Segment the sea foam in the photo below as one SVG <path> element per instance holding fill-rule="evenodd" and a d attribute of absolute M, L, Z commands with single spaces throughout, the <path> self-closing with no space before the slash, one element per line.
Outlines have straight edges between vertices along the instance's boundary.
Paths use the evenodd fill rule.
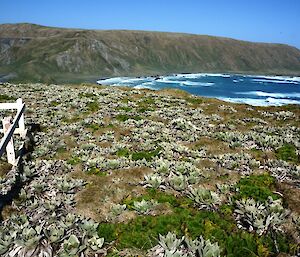
<path fill-rule="evenodd" d="M 119 77 L 106 79 L 97 81 L 98 84 L 117 86 L 126 86 L 138 89 L 146 88 L 153 90 L 157 90 L 165 88 L 180 88 L 193 94 L 209 97 L 213 97 L 231 102 L 243 103 L 258 106 L 278 106 L 288 104 L 300 104 L 300 77 L 274 76 L 251 75 L 225 74 L 220 73 L 216 74 L 206 73 L 194 73 L 190 74 L 175 74 L 166 76 L 134 77 Z"/>
<path fill-rule="evenodd" d="M 295 92 L 289 93 L 272 93 L 261 91 L 250 91 L 248 92 L 236 92 L 235 94 L 251 95 L 258 96 L 266 97 L 281 98 L 300 98 L 300 93 Z"/>
<path fill-rule="evenodd" d="M 290 104 L 300 104 L 300 100 L 282 99 L 275 98 L 269 97 L 264 99 L 248 98 L 242 98 L 222 97 L 217 97 L 217 99 L 229 102 L 237 103 L 241 103 L 250 105 L 255 106 L 280 106 Z"/>
<path fill-rule="evenodd" d="M 296 81 L 288 80 L 280 80 L 264 79 L 254 79 L 251 81 L 262 83 L 271 83 L 286 84 L 300 84 Z"/>

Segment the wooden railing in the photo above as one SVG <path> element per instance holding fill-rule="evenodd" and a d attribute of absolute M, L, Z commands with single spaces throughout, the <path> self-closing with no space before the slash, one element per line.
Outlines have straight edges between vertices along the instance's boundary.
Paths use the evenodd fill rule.
<path fill-rule="evenodd" d="M 3 129 L 0 130 L 4 135 L 1 140 L 0 145 L 0 158 L 4 153 L 6 151 L 8 163 L 12 164 L 13 166 L 17 166 L 19 162 L 20 158 L 20 154 L 16 155 L 14 147 L 13 138 L 13 134 L 19 134 L 23 140 L 25 138 L 27 133 L 27 129 L 25 129 L 24 117 L 25 105 L 20 97 L 15 103 L 0 103 L 0 110 L 8 110 L 17 109 L 17 113 L 12 121 L 12 117 L 4 117 L 2 121 Z M 23 142 L 18 152 L 24 147 L 24 142 Z"/>

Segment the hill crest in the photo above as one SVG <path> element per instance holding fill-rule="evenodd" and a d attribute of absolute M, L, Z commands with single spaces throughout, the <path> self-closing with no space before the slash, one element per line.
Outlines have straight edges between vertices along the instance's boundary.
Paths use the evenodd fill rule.
<path fill-rule="evenodd" d="M 137 31 L 125 30 L 101 30 L 69 29 L 41 26 L 36 24 L 23 23 L 19 24 L 0 24 L 0 74 L 15 74 L 14 78 L 18 80 L 53 82 L 89 81 L 94 80 L 102 76 L 134 76 L 189 72 L 222 72 L 300 75 L 300 50 L 294 47 L 282 44 L 262 43 L 255 43 L 221 37 L 168 32 Z"/>

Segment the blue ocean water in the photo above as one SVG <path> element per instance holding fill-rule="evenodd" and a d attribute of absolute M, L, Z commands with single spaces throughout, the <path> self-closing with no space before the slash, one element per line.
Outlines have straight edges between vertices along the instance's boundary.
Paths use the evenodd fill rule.
<path fill-rule="evenodd" d="M 255 106 L 278 106 L 288 104 L 300 104 L 300 77 L 269 76 L 249 75 L 223 74 L 216 74 L 199 73 L 195 74 L 176 74 L 168 76 L 150 77 L 141 77 L 137 78 L 131 77 L 121 77 L 99 80 L 97 83 L 105 85 L 118 86 L 127 86 L 135 88 L 146 88 L 156 90 L 167 88 L 175 88 L 183 90 L 195 95 L 220 99 L 225 101 L 249 104 Z"/>

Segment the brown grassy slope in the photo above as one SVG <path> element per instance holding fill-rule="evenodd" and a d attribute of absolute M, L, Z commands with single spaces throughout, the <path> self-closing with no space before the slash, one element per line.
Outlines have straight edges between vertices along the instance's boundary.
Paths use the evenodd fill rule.
<path fill-rule="evenodd" d="M 218 37 L 175 33 L 135 31 L 121 31 L 115 30 L 109 31 L 70 29 L 53 28 L 30 24 L 2 24 L 0 28 L 0 72 L 5 74 L 15 72 L 21 80 L 65 80 L 63 81 L 92 79 L 102 76 L 137 75 L 149 75 L 180 72 L 234 72 L 257 73 L 286 74 L 300 75 L 300 52 L 297 48 L 280 44 L 253 43 Z"/>

